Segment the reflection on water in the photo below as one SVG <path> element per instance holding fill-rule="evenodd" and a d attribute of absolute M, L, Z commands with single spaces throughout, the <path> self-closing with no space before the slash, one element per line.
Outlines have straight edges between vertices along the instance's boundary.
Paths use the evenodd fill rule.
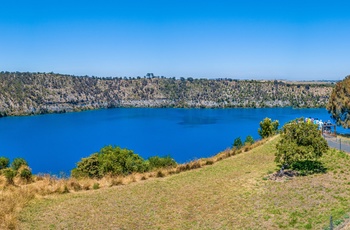
<path fill-rule="evenodd" d="M 209 117 L 191 116 L 186 116 L 182 118 L 182 122 L 181 120 L 178 124 L 183 125 L 206 125 L 215 124 L 217 123 L 217 119 L 215 118 Z"/>

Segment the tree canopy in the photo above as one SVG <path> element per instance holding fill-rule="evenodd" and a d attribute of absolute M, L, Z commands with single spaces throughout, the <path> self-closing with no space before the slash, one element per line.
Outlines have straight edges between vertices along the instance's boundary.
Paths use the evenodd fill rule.
<path fill-rule="evenodd" d="M 278 120 L 273 121 L 269 118 L 266 117 L 263 121 L 260 122 L 260 128 L 258 130 L 259 135 L 263 138 L 265 138 L 273 135 L 276 134 L 277 130 L 278 130 L 279 122 Z"/>
<path fill-rule="evenodd" d="M 303 122 L 297 122 L 293 121 L 284 125 L 281 134 L 281 138 L 279 142 L 276 147 L 277 151 L 275 157 L 275 161 L 283 166 L 293 166 L 295 163 L 303 161 L 317 161 L 328 148 L 328 144 L 322 136 L 316 125 Z"/>
<path fill-rule="evenodd" d="M 327 109 L 333 119 L 336 121 L 337 125 L 341 125 L 345 128 L 349 128 L 350 126 L 350 75 L 344 79 L 344 80 L 337 83 L 331 94 L 329 101 L 327 105 Z"/>

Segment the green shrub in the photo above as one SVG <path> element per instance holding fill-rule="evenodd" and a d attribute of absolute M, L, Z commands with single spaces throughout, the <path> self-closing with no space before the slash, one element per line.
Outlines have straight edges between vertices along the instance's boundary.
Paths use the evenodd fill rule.
<path fill-rule="evenodd" d="M 250 135 L 248 135 L 245 140 L 244 143 L 245 145 L 250 144 L 250 145 L 254 143 L 255 142 L 253 137 Z"/>
<path fill-rule="evenodd" d="M 149 167 L 150 169 L 154 169 L 170 167 L 175 167 L 177 164 L 175 160 L 169 156 L 160 157 L 158 156 L 153 156 L 155 157 L 150 157 L 148 160 Z"/>
<path fill-rule="evenodd" d="M 103 176 L 107 174 L 116 175 L 127 175 L 133 172 L 144 172 L 148 171 L 148 167 L 143 158 L 136 154 L 131 150 L 126 149 L 122 149 L 119 147 L 106 146 L 100 150 L 99 157 L 100 166 L 99 167 L 100 176 Z"/>
<path fill-rule="evenodd" d="M 8 158 L 4 157 L 0 157 L 0 170 L 3 169 L 10 167 L 9 166 L 10 160 Z"/>
<path fill-rule="evenodd" d="M 242 141 L 240 137 L 239 137 L 235 139 L 233 144 L 233 148 L 240 149 L 243 145 Z"/>
<path fill-rule="evenodd" d="M 13 170 L 17 171 L 22 165 L 27 166 L 28 166 L 28 164 L 26 160 L 22 158 L 15 158 L 12 163 L 11 166 Z"/>
<path fill-rule="evenodd" d="M 95 153 L 90 156 L 86 158 L 81 158 L 83 159 L 77 163 L 77 167 L 71 171 L 71 175 L 76 178 L 83 177 L 100 178 L 108 174 L 113 176 L 118 175 L 126 175 L 130 174 L 134 172 L 145 172 L 149 170 L 149 166 L 143 158 L 136 154 L 132 151 L 127 149 L 122 149 L 118 147 L 107 146 L 102 148 L 99 153 Z"/>
<path fill-rule="evenodd" d="M 74 168 L 71 172 L 71 176 L 75 178 L 82 178 L 86 177 L 95 178 L 100 176 L 99 169 L 100 162 L 99 161 L 98 153 L 95 153 L 90 156 L 86 158 L 82 158 L 82 160 L 81 161 L 77 163 L 77 168 Z"/>
<path fill-rule="evenodd" d="M 7 184 L 14 184 L 14 179 L 16 175 L 16 173 L 13 169 L 9 168 L 7 168 L 3 170 L 3 175 L 5 176 Z"/>
<path fill-rule="evenodd" d="M 93 189 L 96 190 L 100 188 L 100 187 L 99 183 L 94 183 L 93 185 Z"/>
<path fill-rule="evenodd" d="M 19 175 L 21 179 L 27 182 L 30 182 L 32 179 L 32 174 L 31 170 L 27 167 L 21 167 L 19 170 Z"/>
<path fill-rule="evenodd" d="M 273 135 L 277 133 L 278 128 L 279 124 L 279 121 L 277 120 L 273 121 L 269 118 L 266 117 L 263 121 L 260 122 L 260 129 L 259 127 L 258 132 L 261 137 L 261 138 L 265 138 Z"/>

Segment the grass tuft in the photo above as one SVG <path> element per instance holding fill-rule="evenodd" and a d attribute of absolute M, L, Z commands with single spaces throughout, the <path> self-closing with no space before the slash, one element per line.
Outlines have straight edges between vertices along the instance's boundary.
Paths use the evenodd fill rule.
<path fill-rule="evenodd" d="M 96 190 L 100 188 L 100 184 L 96 182 L 96 183 L 93 184 L 93 189 Z"/>

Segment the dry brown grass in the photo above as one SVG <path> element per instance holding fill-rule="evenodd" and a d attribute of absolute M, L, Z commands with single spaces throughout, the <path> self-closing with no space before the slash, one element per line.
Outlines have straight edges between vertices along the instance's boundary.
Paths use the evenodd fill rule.
<path fill-rule="evenodd" d="M 0 229 L 14 229 L 18 228 L 18 221 L 17 214 L 27 205 L 29 201 L 36 197 L 41 198 L 50 195 L 81 192 L 82 191 L 93 190 L 97 183 L 99 188 L 106 188 L 116 186 L 127 185 L 134 182 L 143 181 L 153 178 L 159 178 L 195 169 L 214 164 L 214 163 L 244 151 L 241 150 L 228 149 L 210 158 L 196 160 L 185 164 L 178 165 L 174 168 L 159 169 L 158 171 L 143 173 L 136 173 L 131 175 L 114 177 L 110 176 L 107 176 L 99 180 L 87 178 L 78 180 L 73 178 L 60 179 L 47 175 L 34 176 L 32 183 L 28 183 L 20 179 L 19 177 L 15 178 L 15 185 L 7 185 L 4 177 L 0 175 Z M 266 139 L 248 147 L 251 149 L 260 145 L 266 142 Z"/>
<path fill-rule="evenodd" d="M 134 175 L 124 182 L 125 186 L 109 187 L 111 180 L 104 189 L 86 192 L 70 193 L 62 195 L 52 195 L 39 199 L 32 200 L 29 206 L 22 211 L 20 217 L 20 227 L 24 229 L 140 229 L 312 229 L 322 229 L 328 224 L 330 215 L 338 222 L 343 219 L 345 214 L 350 212 L 350 156 L 331 149 L 321 160 L 329 172 L 305 177 L 300 177 L 280 182 L 265 180 L 266 176 L 277 169 L 274 160 L 276 139 L 245 153 L 216 162 L 208 167 L 204 167 L 208 159 L 199 160 L 195 163 L 191 162 L 185 168 L 203 166 L 177 175 L 177 169 L 161 171 L 165 174 L 176 174 L 172 176 L 157 178 L 157 171 L 146 175 Z M 233 154 L 224 151 L 218 158 Z M 130 183 L 139 179 L 140 183 Z M 103 185 L 103 181 L 98 182 Z"/>
<path fill-rule="evenodd" d="M 119 222 L 122 218 L 113 218 L 109 216 L 115 211 L 110 210 L 106 211 L 102 206 L 104 206 L 108 209 L 115 205 L 106 200 L 103 194 L 106 192 L 111 196 L 122 202 L 116 206 L 118 207 L 122 206 L 128 209 L 125 214 L 126 215 L 136 214 L 132 218 L 140 218 L 145 221 L 148 217 L 139 216 L 139 212 L 143 213 L 143 209 L 147 215 L 154 216 L 157 210 L 147 210 L 154 205 L 154 199 L 158 199 L 158 195 L 163 196 L 161 190 L 164 188 L 168 196 L 161 198 L 165 200 L 159 203 L 160 207 L 156 208 L 158 210 L 162 207 L 169 206 L 163 202 L 169 202 L 177 207 L 174 214 L 177 218 L 187 211 L 180 208 L 184 203 L 191 204 L 191 202 L 203 202 L 194 196 L 194 201 L 189 202 L 181 199 L 191 199 L 191 195 L 195 192 L 199 184 L 205 184 L 205 180 L 209 180 L 207 189 L 211 187 L 210 184 L 215 181 L 212 177 L 216 177 L 217 175 L 208 176 L 202 175 L 196 183 L 194 187 L 191 186 L 192 180 L 195 181 L 195 178 L 188 178 L 184 181 L 177 181 L 175 188 L 171 189 L 172 185 L 167 186 L 163 186 L 158 182 L 165 183 L 171 178 L 182 178 L 182 175 L 192 175 L 187 171 L 202 172 L 199 169 L 207 168 L 207 172 L 216 172 L 209 169 L 217 164 L 215 162 L 220 163 L 226 161 L 219 161 L 242 152 L 243 151 L 226 150 L 211 158 L 205 159 L 201 159 L 177 166 L 176 168 L 165 169 L 143 174 L 134 174 L 128 177 L 118 178 L 103 178 L 103 180 L 109 181 L 109 187 L 115 184 L 119 185 L 124 184 L 129 186 L 120 186 L 116 188 L 103 189 L 96 191 L 85 193 L 73 193 L 65 195 L 54 195 L 47 199 L 38 199 L 33 203 L 40 202 L 45 202 L 53 199 L 55 200 L 70 196 L 78 197 L 90 194 L 98 194 L 99 198 L 92 203 L 88 202 L 82 202 L 81 200 L 74 204 L 69 204 L 77 208 L 74 212 L 80 210 L 84 212 L 86 203 L 89 207 L 86 209 L 92 211 L 95 205 L 103 208 L 98 210 L 93 211 L 95 213 L 107 214 L 106 219 L 101 222 L 107 223 L 107 227 L 103 226 L 105 228 L 125 228 L 130 229 L 141 228 L 152 228 L 152 222 L 143 226 L 137 223 L 120 227 L 113 220 Z M 50 224 L 45 227 L 34 224 L 25 225 L 26 219 L 25 215 L 21 215 L 21 220 L 24 224 L 20 226 L 23 228 L 77 228 L 88 228 L 86 229 L 102 228 L 98 224 L 88 223 L 81 225 L 77 223 L 77 225 L 72 225 L 69 222 L 67 226 L 63 222 L 58 224 Z M 130 195 L 127 197 L 120 194 L 113 195 L 109 193 L 110 189 L 119 191 L 123 191 Z M 124 206 L 126 202 L 128 204 L 134 203 L 135 199 L 143 203 L 138 210 L 137 206 L 141 204 L 137 202 L 131 207 Z M 170 227 L 163 223 L 159 228 L 177 228 L 177 223 L 175 222 Z M 215 194 L 215 198 L 219 203 L 215 205 L 216 211 L 224 201 L 217 200 L 218 196 Z M 100 199 L 104 200 L 109 204 L 98 204 Z M 43 215 L 50 219 L 54 217 L 50 214 L 46 213 Z M 138 186 L 147 186 L 140 190 L 139 189 L 133 190 Z M 36 207 L 34 211 L 29 211 L 30 215 L 36 213 L 37 213 Z M 165 176 L 181 173 L 182 174 L 171 177 L 167 177 Z M 116 211 L 119 215 L 124 216 L 123 211 Z M 227 183 L 226 179 L 222 178 L 220 183 Z M 89 217 L 84 214 L 77 214 L 80 216 L 82 215 L 84 219 Z M 135 181 L 143 181 L 143 183 L 131 183 Z M 205 195 L 204 200 L 208 199 L 204 191 L 203 195 Z M 101 187 L 106 188 L 103 184 L 100 180 Z M 75 183 L 69 182 L 68 186 Z M 150 188 L 152 194 L 148 194 Z M 147 204 L 152 204 L 149 208 Z M 171 210 L 166 210 L 170 214 Z M 174 196 L 175 200 L 171 200 Z M 215 204 L 214 200 L 211 204 Z M 96 220 L 100 218 L 96 216 Z M 107 221 L 113 221 L 111 223 Z M 209 167 L 205 166 L 212 165 Z M 67 216 L 66 218 L 71 218 Z"/>

